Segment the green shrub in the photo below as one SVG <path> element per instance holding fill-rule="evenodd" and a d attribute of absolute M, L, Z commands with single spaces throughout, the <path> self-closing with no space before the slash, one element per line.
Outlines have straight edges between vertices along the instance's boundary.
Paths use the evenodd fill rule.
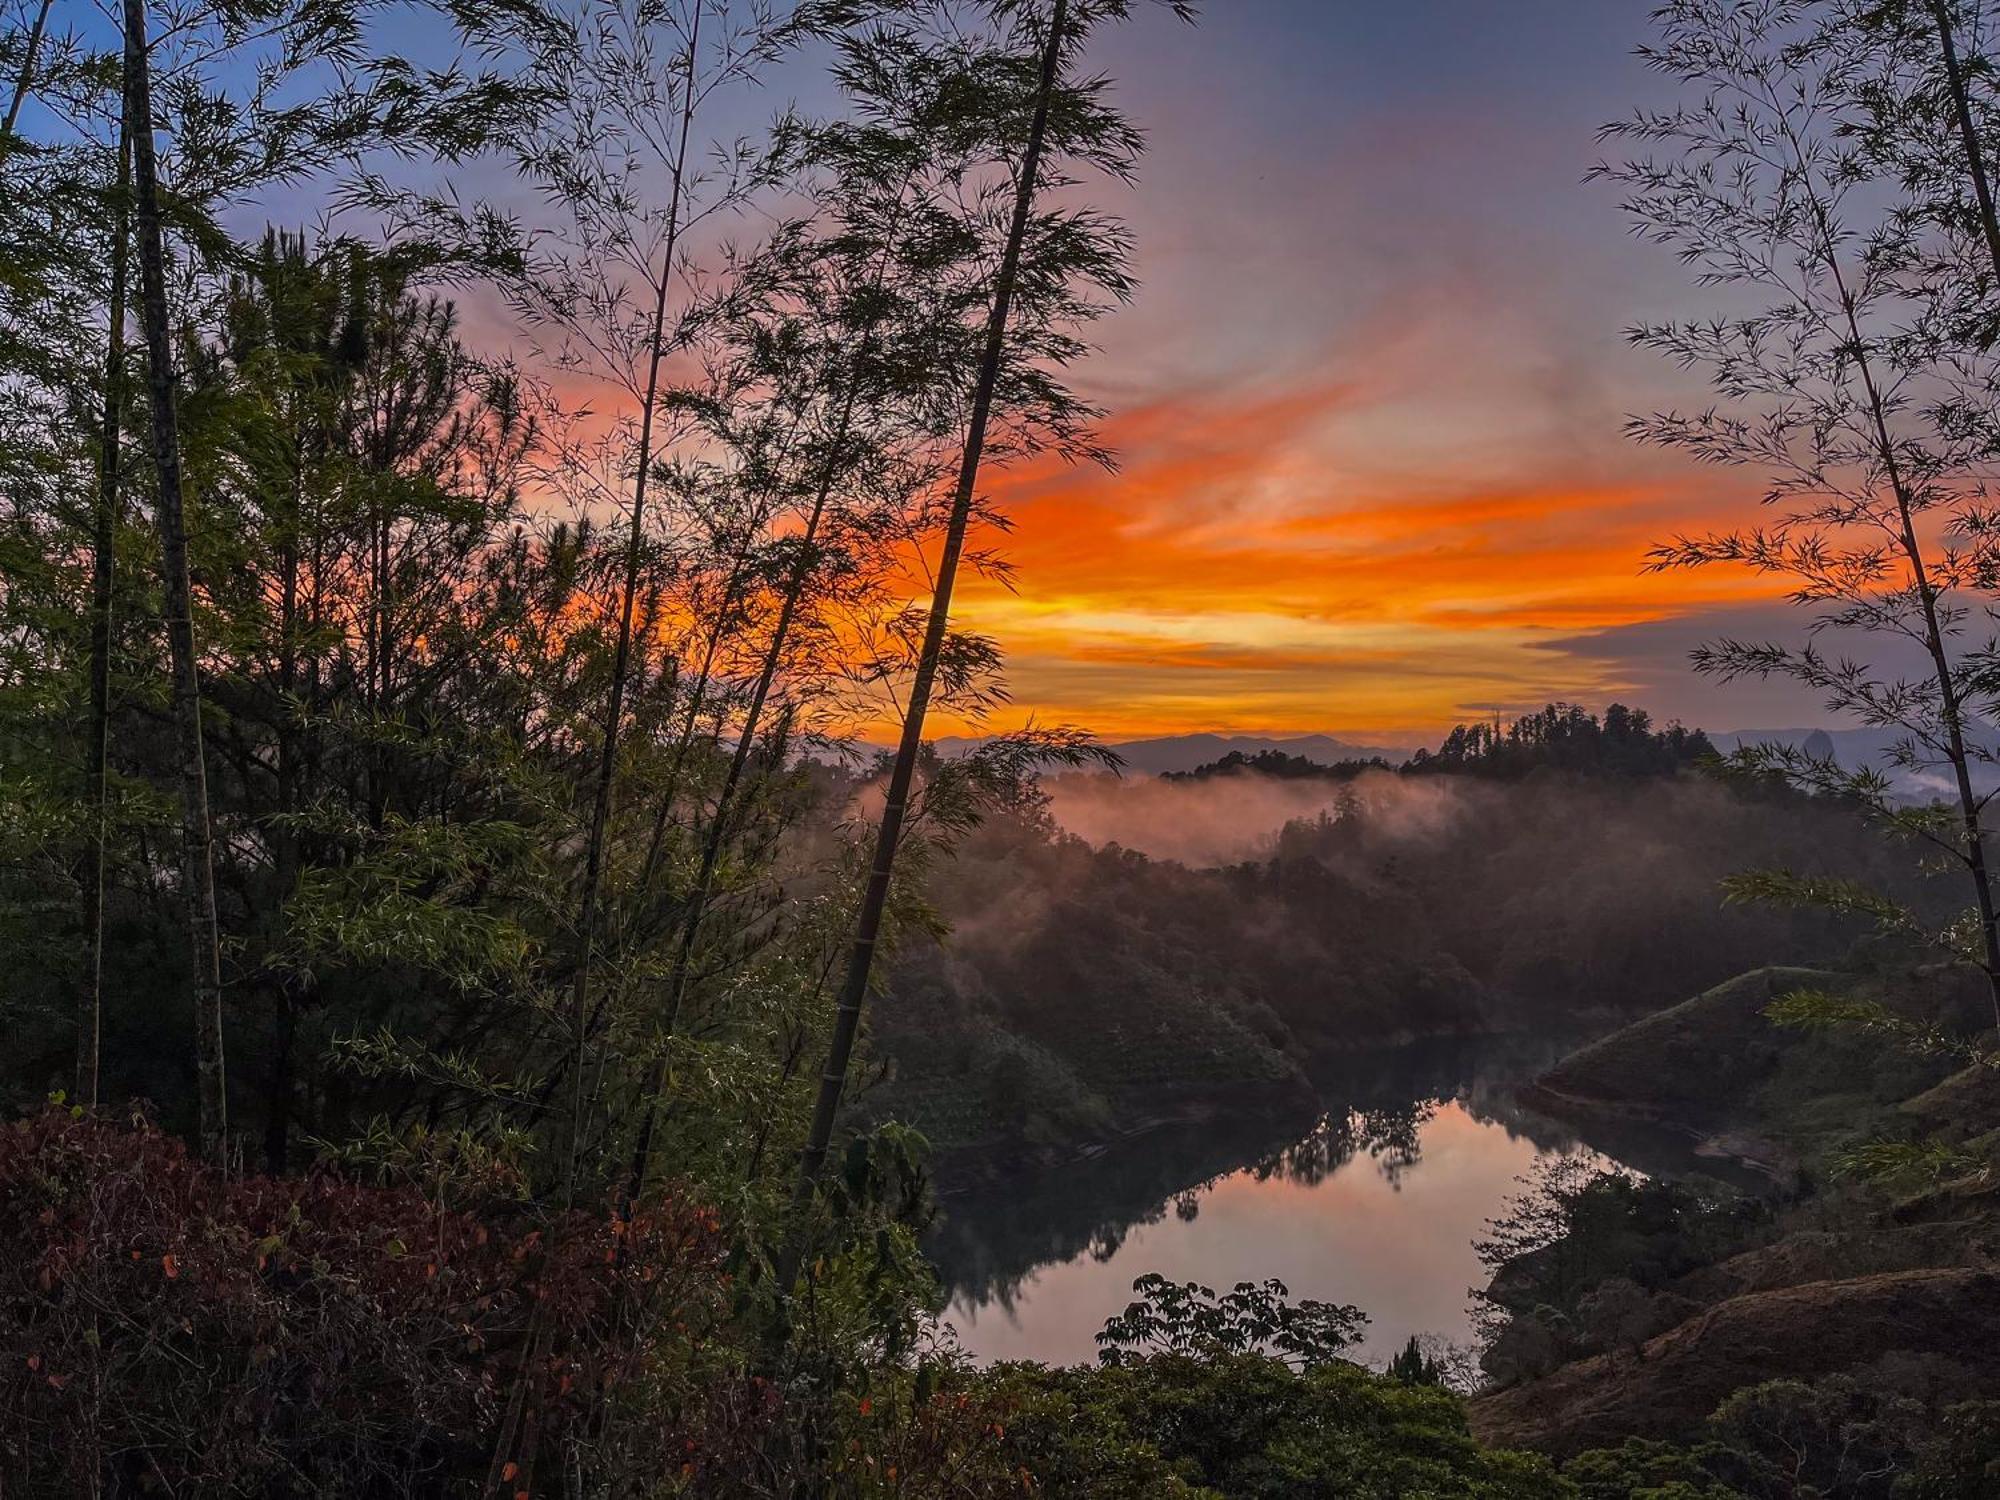
<path fill-rule="evenodd" d="M 1540 1456 L 1485 1450 L 1470 1436 L 1459 1399 L 1437 1387 L 1415 1386 L 1338 1361 L 1297 1372 L 1279 1360 L 1254 1354 L 1161 1355 L 1112 1366 L 1058 1369 L 1029 1365 L 999 1366 L 988 1378 L 1015 1406 L 1008 1442 L 1050 1496 L 1095 1500 L 1208 1494 L 1235 1500 L 1334 1500 L 1567 1500 L 1576 1493 Z"/>

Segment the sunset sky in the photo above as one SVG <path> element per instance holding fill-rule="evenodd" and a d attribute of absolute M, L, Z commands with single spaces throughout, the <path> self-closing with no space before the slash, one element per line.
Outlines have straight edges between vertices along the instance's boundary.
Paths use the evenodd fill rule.
<path fill-rule="evenodd" d="M 1140 186 L 1122 206 L 1137 228 L 1144 288 L 1136 305 L 1108 320 L 1082 384 L 1108 407 L 1122 471 L 1024 475 L 996 484 L 1015 504 L 1018 593 L 975 589 L 967 618 L 1008 644 L 1017 709 L 1122 735 L 1197 729 L 1315 730 L 1409 738 L 1463 717 L 1566 697 L 1598 705 L 1618 695 L 1717 729 L 1818 720 L 1818 706 L 1794 692 L 1699 682 L 1685 667 L 1686 648 L 1715 631 L 1783 632 L 1787 614 L 1735 575 L 1641 577 L 1643 549 L 1672 531 L 1754 511 L 1754 477 L 1702 471 L 1629 445 L 1619 430 L 1628 410 L 1700 399 L 1698 388 L 1621 340 L 1632 319 L 1703 307 L 1669 254 L 1631 239 L 1611 191 L 1583 182 L 1600 124 L 1663 90 L 1630 53 L 1644 34 L 1647 0 L 1421 0 L 1397 5 L 1226 0 L 1192 32 L 1156 19 L 1132 27 L 1099 52 L 1153 141 Z"/>
<path fill-rule="evenodd" d="M 1584 182 L 1603 122 L 1670 95 L 1634 58 L 1651 0 L 1210 0 L 1194 29 L 1155 13 L 1102 36 L 1092 57 L 1152 139 L 1138 186 L 1101 195 L 1135 227 L 1143 286 L 1135 303 L 1097 326 L 1102 351 L 1075 372 L 1083 392 L 1106 407 L 1120 471 L 990 473 L 1016 518 L 1017 591 L 977 582 L 963 593 L 962 621 L 1005 644 L 1013 701 L 991 727 L 1033 719 L 1084 725 L 1113 738 L 1196 730 L 1333 733 L 1406 745 L 1459 721 L 1565 698 L 1598 707 L 1617 697 L 1710 728 L 1797 726 L 1825 713 L 1795 688 L 1704 683 L 1686 668 L 1687 649 L 1722 630 L 1766 638 L 1797 633 L 1792 613 L 1737 575 L 1642 577 L 1644 548 L 1674 532 L 1752 517 L 1757 476 L 1706 471 L 1627 443 L 1620 428 L 1628 412 L 1705 400 L 1698 384 L 1622 342 L 1627 323 L 1708 308 L 1668 253 L 1631 238 L 1612 190 Z M 819 109 L 832 104 L 818 69 L 803 64 L 738 104 L 721 131 L 752 130 L 790 97 Z M 245 210 L 301 223 L 303 206 L 280 202 Z M 504 198 L 510 186 L 474 167 L 465 181 Z"/>

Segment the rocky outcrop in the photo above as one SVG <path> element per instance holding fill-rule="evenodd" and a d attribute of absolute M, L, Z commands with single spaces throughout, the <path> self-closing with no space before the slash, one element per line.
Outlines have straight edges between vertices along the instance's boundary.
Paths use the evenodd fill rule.
<path fill-rule="evenodd" d="M 1607 1354 L 1573 1363 L 1540 1380 L 1473 1399 L 1468 1413 L 1475 1433 L 1492 1446 L 1537 1448 L 1560 1456 L 1619 1443 L 1628 1437 L 1685 1438 L 1734 1391 L 1772 1379 L 1805 1379 L 1864 1370 L 1890 1355 L 1942 1360 L 1968 1383 L 2000 1381 L 2000 1274 L 1982 1269 L 1955 1268 L 1907 1271 L 1811 1283 L 1731 1297 L 1630 1352 Z"/>

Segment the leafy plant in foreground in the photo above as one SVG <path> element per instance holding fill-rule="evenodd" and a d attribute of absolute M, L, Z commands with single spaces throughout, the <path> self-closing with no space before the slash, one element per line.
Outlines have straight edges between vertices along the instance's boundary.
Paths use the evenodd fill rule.
<path fill-rule="evenodd" d="M 1223 1354 L 1262 1354 L 1303 1370 L 1335 1361 L 1358 1340 L 1369 1319 L 1356 1307 L 1305 1300 L 1293 1303 L 1283 1282 L 1241 1283 L 1222 1296 L 1196 1283 L 1175 1283 L 1151 1272 L 1133 1283 L 1138 1297 L 1097 1335 L 1101 1360 L 1110 1366 L 1165 1353 L 1202 1357 Z"/>

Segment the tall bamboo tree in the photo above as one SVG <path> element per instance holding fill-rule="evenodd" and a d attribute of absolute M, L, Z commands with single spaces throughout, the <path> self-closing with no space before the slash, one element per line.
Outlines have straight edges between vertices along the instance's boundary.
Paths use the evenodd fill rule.
<path fill-rule="evenodd" d="M 111 666 L 117 542 L 122 510 L 120 502 L 128 260 L 128 209 L 131 175 L 130 117 L 121 114 L 108 256 L 110 271 L 96 491 L 93 520 L 88 767 L 93 816 L 89 869 L 83 878 L 84 902 L 83 922 L 86 974 L 78 999 L 75 1076 L 76 1099 L 87 1109 L 98 1104 L 104 948 L 103 916 L 109 836 L 109 744 L 111 713 Z"/>
<path fill-rule="evenodd" d="M 222 1012 L 221 957 L 201 702 L 176 401 L 173 328 L 168 302 L 161 194 L 157 173 L 144 0 L 124 0 L 126 116 L 130 135 L 141 293 L 141 320 L 147 352 L 151 455 L 156 487 L 155 506 L 162 558 L 163 606 L 170 648 L 181 804 L 181 885 L 193 968 L 200 1137 L 204 1154 L 219 1162 L 226 1148 L 227 1108 Z"/>
<path fill-rule="evenodd" d="M 564 1179 L 573 1185 L 584 1133 L 592 1005 L 609 845 L 644 569 L 649 553 L 649 506 L 667 445 L 665 366 L 680 343 L 674 295 L 681 278 L 680 249 L 692 226 L 738 202 L 747 153 L 739 151 L 718 182 L 698 181 L 689 158 L 703 105 L 724 89 L 743 84 L 813 26 L 817 7 L 800 6 L 788 17 L 732 15 L 727 0 L 686 0 L 678 6 L 633 5 L 627 0 L 588 0 L 572 22 L 584 43 L 565 68 L 561 110 L 523 147 L 523 166 L 550 187 L 572 222 L 564 249 L 554 252 L 516 291 L 517 305 L 533 326 L 556 331 L 558 364 L 610 381 L 635 401 L 630 430 L 612 436 L 624 450 L 612 470 L 630 478 L 629 501 L 613 487 L 596 496 L 626 507 L 624 566 L 611 605 L 613 641 L 584 835 L 568 1013 L 571 1134 Z M 644 288 L 643 304 L 633 305 L 627 276 Z M 565 467 L 571 482 L 591 469 L 574 460 Z M 688 711 L 689 734 L 700 710 L 697 702 Z"/>
<path fill-rule="evenodd" d="M 815 582 L 836 559 L 847 592 L 866 592 L 893 549 L 893 514 L 931 478 L 920 452 L 933 446 L 923 416 L 956 353 L 938 334 L 958 317 L 954 300 L 972 267 L 954 262 L 981 247 L 975 236 L 938 236 L 936 221 L 907 209 L 919 181 L 944 181 L 966 166 L 948 132 L 932 130 L 978 55 L 926 58 L 931 67 L 907 67 L 921 49 L 913 30 L 883 26 L 841 36 L 836 68 L 858 110 L 858 121 L 813 126 L 787 121 L 779 154 L 820 184 L 798 184 L 821 205 L 818 213 L 781 227 L 716 303 L 713 333 L 733 367 L 726 398 L 696 404 L 707 440 L 735 454 L 743 480 L 768 498 L 759 511 L 792 505 L 798 525 L 770 545 L 775 611 L 762 643 L 727 764 L 705 820 L 693 882 L 675 901 L 679 916 L 657 1024 L 662 1048 L 645 1100 L 627 1188 L 634 1193 L 643 1179 L 705 921 L 709 917 L 724 851 L 739 830 L 739 805 L 780 676 L 794 663 L 796 635 L 816 609 Z M 768 746 L 763 765 L 777 770 L 783 753 Z"/>
<path fill-rule="evenodd" d="M 4 120 L 0 120 L 0 136 L 9 136 L 14 133 L 21 109 L 35 82 L 35 70 L 48 18 L 52 8 L 53 0 L 39 0 L 24 46 L 22 62 L 11 94 Z"/>
<path fill-rule="evenodd" d="M 1748 315 L 1637 327 L 1633 341 L 1710 373 L 1724 404 L 1691 415 L 1671 411 L 1632 421 L 1633 435 L 1709 462 L 1761 469 L 1773 521 L 1757 527 L 1676 538 L 1651 554 L 1657 569 L 1733 564 L 1788 581 L 1791 598 L 1812 611 L 1804 646 L 1724 639 L 1695 653 L 1696 669 L 1726 678 L 1785 676 L 1819 692 L 1831 709 L 1898 733 L 1891 762 L 1905 774 L 1943 773 L 1948 801 L 1907 808 L 1880 771 L 1853 774 L 1785 747 L 1752 748 L 1746 760 L 1867 802 L 1885 821 L 1926 842 L 1965 876 L 1973 911 L 1945 942 L 1984 970 L 2000 1020 L 2000 940 L 1979 773 L 1995 752 L 1978 734 L 1979 708 L 1995 703 L 1990 643 L 1971 640 L 1972 592 L 1996 575 L 1980 473 L 2000 431 L 1990 359 L 1968 336 L 1964 279 L 1937 267 L 1957 263 L 1955 215 L 1939 212 L 1930 173 L 1909 170 L 1908 141 L 1885 142 L 1883 42 L 1844 10 L 1830 18 L 1788 7 L 1733 7 L 1679 0 L 1658 11 L 1659 40 L 1641 51 L 1654 68 L 1697 91 L 1696 101 L 1608 127 L 1608 136 L 1671 150 L 1599 169 L 1628 191 L 1626 206 L 1647 236 L 1674 247 L 1710 281 L 1752 288 L 1766 303 Z M 1873 638 L 1868 657 L 1820 648 L 1827 631 Z M 1801 898 L 1812 886 L 1764 880 L 1758 893 Z M 1898 676 L 1892 654 L 1901 646 L 1922 666 Z"/>
<path fill-rule="evenodd" d="M 1044 159 L 1056 121 L 1056 151 L 1072 157 L 1128 162 L 1138 143 L 1117 116 L 1095 109 L 1095 88 L 1066 83 L 1066 64 L 1097 21 L 1125 15 L 1127 5 L 1054 0 L 1046 9 L 1007 3 L 993 8 L 1000 21 L 1015 23 L 1032 47 L 1019 120 L 1025 119 L 1018 160 L 1012 166 L 1012 196 L 968 401 L 962 449 L 950 492 L 919 651 L 905 700 L 901 730 L 836 1000 L 833 1028 L 793 1193 L 793 1224 L 777 1267 L 780 1296 L 795 1282 L 810 1234 L 809 1209 L 836 1125 L 869 988 L 924 744 L 926 722 L 946 650 L 953 597 L 966 544 L 1008 346 L 1010 317 L 1025 284 L 1058 285 L 1079 273 L 1123 291 L 1122 246 L 1094 243 L 1105 227 L 1084 217 L 1059 220 L 1088 245 L 1083 262 L 1063 260 L 1062 234 L 1047 234 L 1052 220 L 1037 213 L 1037 196 L 1047 188 Z"/>
<path fill-rule="evenodd" d="M 1954 33 L 1954 20 L 1950 0 L 1928 0 L 1954 121 L 1964 153 L 1966 170 L 1972 188 L 1977 217 L 1995 280 L 1996 294 L 2000 294 L 2000 217 L 1997 213 L 1979 125 L 1975 117 L 1970 90 Z"/>
<path fill-rule="evenodd" d="M 670 292 L 674 279 L 689 147 L 696 110 L 703 3 L 695 0 L 686 38 L 686 65 L 681 84 L 681 102 L 671 166 L 668 206 L 660 263 L 653 271 L 655 295 L 645 360 L 645 380 L 634 459 L 633 495 L 616 633 L 585 851 L 577 930 L 578 954 L 571 1011 L 574 1039 L 572 1116 L 567 1181 L 573 1192 L 584 1127 L 588 999 L 603 868 L 604 845 L 613 795 L 641 567 L 645 550 L 646 494 L 654 462 L 654 426 L 658 414 L 661 368 L 667 354 L 667 323 Z"/>

